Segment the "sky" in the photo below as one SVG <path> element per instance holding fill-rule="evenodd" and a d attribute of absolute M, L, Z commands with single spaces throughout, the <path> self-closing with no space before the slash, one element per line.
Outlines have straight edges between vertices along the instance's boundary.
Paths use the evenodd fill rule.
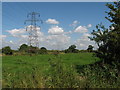
<path fill-rule="evenodd" d="M 41 27 L 39 28 L 38 26 L 39 43 L 39 47 L 46 47 L 47 49 L 54 50 L 61 50 L 66 49 L 71 45 L 75 44 L 77 47 L 77 49 L 87 49 L 88 45 L 92 45 L 95 47 L 97 47 L 94 42 L 90 41 L 88 37 L 88 36 L 92 36 L 91 35 L 92 30 L 95 30 L 95 26 L 100 23 L 102 22 L 107 28 L 110 24 L 104 17 L 108 15 L 104 12 L 110 10 L 105 6 L 106 2 L 3 2 L 2 5 L 2 35 L 0 35 L 2 38 L 2 47 L 9 46 L 13 49 L 18 49 L 21 44 L 28 44 L 28 32 L 25 31 L 26 26 L 29 26 L 29 24 L 24 25 L 24 21 L 28 19 L 27 16 L 28 13 L 35 12 L 40 13 L 40 17 L 37 17 L 37 19 L 41 19 L 43 21 L 43 25 L 39 22 L 36 24 Z"/>
<path fill-rule="evenodd" d="M 116 0 L 114 0 L 0 0 L 3 2 L 112 2 Z"/>

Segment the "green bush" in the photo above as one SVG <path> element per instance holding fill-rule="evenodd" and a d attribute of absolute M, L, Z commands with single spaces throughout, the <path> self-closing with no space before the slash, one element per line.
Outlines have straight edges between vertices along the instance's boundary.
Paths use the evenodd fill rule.
<path fill-rule="evenodd" d="M 71 45 L 68 49 L 65 50 L 65 53 L 78 53 L 80 51 L 76 49 L 75 50 L 76 46 L 75 45 Z"/>
<path fill-rule="evenodd" d="M 7 55 L 13 55 L 13 52 L 9 46 L 5 46 L 7 47 L 2 48 L 2 53 L 6 54 Z"/>
<path fill-rule="evenodd" d="M 105 64 L 103 64 L 99 62 L 100 63 L 97 63 L 89 65 L 82 65 L 84 66 L 77 65 L 76 68 L 80 75 L 81 76 L 87 77 L 86 78 L 86 86 L 84 87 L 93 88 L 120 88 L 120 77 L 119 77 L 120 75 L 119 70 L 120 64 L 113 63 L 113 65 Z"/>
<path fill-rule="evenodd" d="M 41 49 L 37 52 L 40 54 L 47 54 L 47 49 L 45 47 L 41 47 Z"/>
<path fill-rule="evenodd" d="M 29 46 L 25 44 L 22 44 L 19 49 L 19 51 L 23 51 L 27 52 L 29 48 Z"/>

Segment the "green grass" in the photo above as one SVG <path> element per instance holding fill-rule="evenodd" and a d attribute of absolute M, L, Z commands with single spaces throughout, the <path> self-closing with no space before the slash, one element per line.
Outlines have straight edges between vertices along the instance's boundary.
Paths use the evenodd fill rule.
<path fill-rule="evenodd" d="M 99 60 L 99 59 L 94 56 L 93 53 L 70 53 L 68 54 L 60 55 L 62 60 L 63 60 L 64 63 L 69 64 L 76 64 L 81 65 L 90 64 L 95 62 Z"/>
<path fill-rule="evenodd" d="M 32 67 L 37 67 L 41 69 L 42 70 L 47 68 L 49 64 L 48 61 L 49 58 L 54 58 L 54 55 L 38 55 L 36 56 L 3 56 L 2 59 L 2 64 L 3 68 L 2 66 L 3 71 L 16 72 L 23 70 L 24 72 L 24 70 L 28 72 L 31 71 Z M 75 64 L 82 65 L 89 64 L 93 63 L 99 59 L 95 57 L 94 57 L 92 53 L 71 53 L 69 54 L 61 54 L 60 56 L 64 63 L 67 64 Z"/>
<path fill-rule="evenodd" d="M 3 79 L 2 77 L 3 81 L 3 87 L 45 87 L 41 84 L 45 82 L 40 80 L 38 81 L 40 82 L 34 83 L 36 82 L 34 78 L 35 77 L 37 79 L 42 79 L 42 76 L 45 70 L 47 70 L 49 67 L 49 61 L 48 63 L 49 58 L 50 58 L 54 59 L 55 55 L 51 55 L 45 54 L 47 55 L 43 55 L 29 56 L 30 55 L 26 56 L 3 56 L 2 59 L 2 71 Z M 71 65 L 81 65 L 90 64 L 95 62 L 99 60 L 99 59 L 93 56 L 93 53 L 70 53 L 68 54 L 61 54 L 59 55 L 62 60 L 64 64 Z M 23 83 L 24 85 L 24 86 L 22 85 Z M 36 75 L 38 76 L 33 76 Z M 29 85 L 28 83 L 29 81 Z M 36 73 L 38 74 L 35 74 Z M 16 84 L 17 83 L 19 84 Z"/>

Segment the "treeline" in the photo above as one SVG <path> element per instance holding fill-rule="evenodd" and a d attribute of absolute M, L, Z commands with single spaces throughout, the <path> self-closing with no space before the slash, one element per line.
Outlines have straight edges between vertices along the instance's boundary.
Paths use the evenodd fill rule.
<path fill-rule="evenodd" d="M 93 48 L 95 48 L 91 45 L 89 45 L 87 49 L 88 50 L 80 50 L 76 49 L 76 46 L 74 45 L 69 46 L 69 48 L 64 50 L 47 50 L 47 48 L 43 47 L 40 48 L 26 45 L 27 44 L 23 44 L 17 49 L 19 50 L 12 50 L 10 46 L 3 47 L 1 50 L 2 53 L 6 55 L 12 55 L 16 53 L 25 54 L 53 54 L 68 53 L 72 53 L 87 52 L 94 52 Z"/>

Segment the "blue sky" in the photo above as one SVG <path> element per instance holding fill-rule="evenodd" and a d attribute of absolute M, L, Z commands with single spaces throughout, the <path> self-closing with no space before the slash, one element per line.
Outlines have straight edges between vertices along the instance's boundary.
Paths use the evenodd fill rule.
<path fill-rule="evenodd" d="M 52 33 L 48 33 L 49 29 L 54 27 L 59 26 L 57 27 L 62 28 L 63 32 L 74 32 L 69 34 L 65 34 L 66 36 L 64 37 L 70 37 L 70 41 L 68 45 L 68 46 L 71 44 L 75 44 L 74 40 L 75 41 L 79 40 L 83 35 L 88 34 L 94 29 L 96 25 L 102 22 L 105 26 L 108 26 L 110 23 L 104 17 L 108 15 L 104 12 L 110 10 L 105 6 L 106 2 L 15 2 L 3 2 L 2 5 L 2 20 L 3 18 L 2 27 L 2 34 L 5 35 L 6 35 L 5 40 L 8 42 L 14 43 L 19 39 L 13 36 L 14 37 L 9 36 L 11 35 L 11 33 L 7 31 L 10 31 L 16 29 L 21 29 L 25 27 L 24 22 L 27 18 L 27 13 L 33 12 L 39 12 L 41 16 L 41 19 L 45 22 L 41 25 L 39 22 L 38 25 L 40 25 L 42 29 L 40 31 L 45 37 L 49 37 L 51 35 L 53 38 L 54 36 L 50 34 Z M 75 20 L 76 22 L 76 28 L 80 26 L 86 28 L 87 30 L 87 32 L 83 33 L 79 32 L 80 30 L 75 32 L 75 27 L 73 26 L 72 25 Z M 58 24 L 51 24 L 46 23 L 48 19 L 53 19 L 60 23 Z M 86 47 L 79 46 L 79 44 L 77 45 L 79 49 L 85 49 Z M 87 43 L 82 41 L 81 41 L 81 43 Z M 54 48 L 48 47 L 50 49 L 54 49 Z M 91 25 L 89 28 L 86 26 Z M 65 48 L 66 47 L 61 47 L 61 49 Z M 45 44 L 44 44 L 40 46 L 45 46 Z M 9 45 L 13 45 L 11 44 L 6 44 Z M 86 44 L 86 45 L 87 46 L 89 43 Z M 6 46 L 5 44 L 2 46 Z M 61 44 L 61 46 L 65 46 L 63 45 Z M 44 41 L 41 42 L 45 43 Z M 17 47 L 18 46 L 14 47 L 17 48 Z M 56 49 L 57 49 L 57 47 L 55 48 Z M 14 48 L 13 46 L 12 48 Z"/>

